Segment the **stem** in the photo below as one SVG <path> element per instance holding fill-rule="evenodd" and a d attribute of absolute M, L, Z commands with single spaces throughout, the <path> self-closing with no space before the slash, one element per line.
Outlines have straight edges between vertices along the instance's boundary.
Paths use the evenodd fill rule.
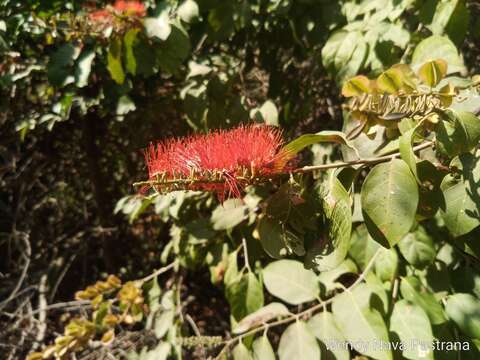
<path fill-rule="evenodd" d="M 230 347 L 244 338 L 257 333 L 258 332 L 263 331 L 269 328 L 289 323 L 304 316 L 310 316 L 316 311 L 326 307 L 328 304 L 332 303 L 337 296 L 345 291 L 350 291 L 365 279 L 366 276 L 374 264 L 377 257 L 381 251 L 381 248 L 376 251 L 363 271 L 352 285 L 347 288 L 342 292 L 335 295 L 325 301 L 319 303 L 305 310 L 295 314 L 293 314 L 283 319 L 268 323 L 264 323 L 263 325 L 246 332 L 231 339 L 225 342 L 225 345 L 220 352 L 215 358 L 215 360 L 220 360 L 223 355 L 227 352 Z"/>
<path fill-rule="evenodd" d="M 146 282 L 166 272 L 171 269 L 177 265 L 178 265 L 178 260 L 176 260 L 174 261 L 168 265 L 159 269 L 158 269 L 151 274 L 141 279 L 135 281 L 139 284 L 141 285 Z"/>
<path fill-rule="evenodd" d="M 248 272 L 252 272 L 252 270 L 249 263 L 248 254 L 247 243 L 245 238 L 242 238 L 242 244 L 244 252 L 244 257 L 245 265 L 248 271 Z"/>

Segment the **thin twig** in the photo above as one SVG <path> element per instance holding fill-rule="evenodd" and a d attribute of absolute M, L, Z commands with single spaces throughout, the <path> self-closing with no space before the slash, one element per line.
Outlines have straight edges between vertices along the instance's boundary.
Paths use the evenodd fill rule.
<path fill-rule="evenodd" d="M 170 264 L 155 271 L 151 274 L 143 278 L 136 281 L 137 283 L 142 284 L 162 274 L 175 267 L 178 263 L 178 261 L 176 260 L 171 263 Z"/>
<path fill-rule="evenodd" d="M 225 345 L 219 354 L 215 358 L 215 360 L 219 360 L 227 352 L 230 347 L 244 338 L 255 334 L 258 332 L 263 331 L 269 328 L 289 323 L 304 316 L 310 316 L 316 311 L 324 308 L 333 301 L 338 295 L 343 293 L 346 291 L 350 291 L 365 279 L 366 276 L 372 267 L 378 255 L 381 251 L 381 248 L 376 251 L 363 271 L 352 285 L 347 288 L 343 292 L 336 295 L 305 310 L 295 314 L 293 314 L 283 319 L 268 323 L 263 324 L 263 325 L 237 336 L 225 342 Z"/>

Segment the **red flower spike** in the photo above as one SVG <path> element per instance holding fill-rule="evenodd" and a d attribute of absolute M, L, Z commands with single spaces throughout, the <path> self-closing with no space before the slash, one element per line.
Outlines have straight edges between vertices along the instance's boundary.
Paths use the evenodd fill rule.
<path fill-rule="evenodd" d="M 173 190 L 178 187 L 189 190 L 199 190 L 216 192 L 220 199 L 231 196 L 240 197 L 242 191 L 245 186 L 261 179 L 269 178 L 289 171 L 288 162 L 293 157 L 281 150 L 284 144 L 281 130 L 272 127 L 255 125 L 246 125 L 230 130 L 220 130 L 204 135 L 198 135 L 177 139 L 172 139 L 150 146 L 145 153 L 149 176 L 149 180 L 157 183 L 151 187 L 163 190 Z"/>

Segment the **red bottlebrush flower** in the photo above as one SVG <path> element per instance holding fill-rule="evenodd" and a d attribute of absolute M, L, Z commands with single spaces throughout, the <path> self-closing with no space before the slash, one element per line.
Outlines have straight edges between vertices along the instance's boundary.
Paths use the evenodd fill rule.
<path fill-rule="evenodd" d="M 131 15 L 135 16 L 142 17 L 146 15 L 146 10 L 144 4 L 138 1 L 131 1 L 117 0 L 113 6 L 114 10 L 123 14 L 127 15 Z"/>
<path fill-rule="evenodd" d="M 107 10 L 101 9 L 103 10 L 97 10 L 88 14 L 90 20 L 94 22 L 109 22 L 112 18 L 112 13 Z"/>
<path fill-rule="evenodd" d="M 222 199 L 231 196 L 239 197 L 244 187 L 251 183 L 283 173 L 289 170 L 287 165 L 292 156 L 281 150 L 284 144 L 281 130 L 269 126 L 248 125 L 229 130 L 220 130 L 204 135 L 198 135 L 177 139 L 172 139 L 150 146 L 145 153 L 149 176 L 149 180 L 154 183 L 153 188 L 162 191 L 167 191 L 179 188 L 193 190 L 213 191 Z"/>

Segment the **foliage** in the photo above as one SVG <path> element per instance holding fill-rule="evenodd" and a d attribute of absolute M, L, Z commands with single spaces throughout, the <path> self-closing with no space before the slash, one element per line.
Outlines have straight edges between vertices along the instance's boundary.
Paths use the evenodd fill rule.
<path fill-rule="evenodd" d="M 476 240 L 480 227 L 479 106 L 480 78 L 464 60 L 463 45 L 476 40 L 475 6 L 463 0 L 449 1 L 373 0 L 313 1 L 167 0 L 109 4 L 66 1 L 4 0 L 0 11 L 1 103 L 11 145 L 2 152 L 19 156 L 23 170 L 31 162 L 20 155 L 38 150 L 62 158 L 62 171 L 31 169 L 17 190 L 14 164 L 3 181 L 11 231 L 5 238 L 19 248 L 20 285 L 9 286 L 0 309 L 15 303 L 31 262 L 30 242 L 40 255 L 34 260 L 37 272 L 46 258 L 55 258 L 59 242 L 75 254 L 86 231 L 96 242 L 83 245 L 100 264 L 87 274 L 92 286 L 72 281 L 77 300 L 90 310 L 63 323 L 63 335 L 32 339 L 30 359 L 59 357 L 121 347 L 123 332 L 141 330 L 155 339 L 121 351 L 133 359 L 202 358 L 264 359 L 321 358 L 349 359 L 359 355 L 375 359 L 477 357 L 480 350 L 479 249 Z M 220 200 L 204 186 L 195 187 L 195 172 L 186 187 L 161 184 L 181 181 L 161 173 L 138 184 L 152 186 L 152 192 L 133 194 L 129 185 L 145 173 L 137 150 L 158 137 L 185 135 L 188 130 L 210 134 L 214 129 L 234 127 L 247 121 L 281 128 L 288 141 L 279 151 L 298 156 L 292 166 L 265 173 L 261 182 L 254 176 L 229 198 Z M 189 288 L 207 271 L 214 296 L 206 295 L 210 313 L 221 312 L 225 324 L 220 332 L 197 326 L 195 313 L 190 313 Z M 42 204 L 18 205 L 25 186 Z M 32 215 L 48 202 L 58 201 L 62 214 L 50 209 L 37 219 Z M 55 290 L 65 273 L 51 265 L 59 275 L 48 283 Z M 34 225 L 17 228 L 18 210 L 27 220 Z M 400 342 L 407 347 L 380 348 L 368 345 Z M 19 325 L 16 309 L 3 315 Z M 38 285 L 38 305 L 41 312 L 45 295 Z M 58 239 L 50 251 L 48 230 Z M 70 225 L 79 236 L 62 236 Z M 166 267 L 147 276 L 160 261 Z M 44 194 L 43 180 L 53 187 Z M 117 276 L 139 280 L 121 282 Z M 216 181 L 226 181 L 223 171 Z M 408 348 L 414 339 L 422 343 Z M 456 345 L 458 354 L 446 348 Z M 36 228 L 43 236 L 32 235 Z"/>

